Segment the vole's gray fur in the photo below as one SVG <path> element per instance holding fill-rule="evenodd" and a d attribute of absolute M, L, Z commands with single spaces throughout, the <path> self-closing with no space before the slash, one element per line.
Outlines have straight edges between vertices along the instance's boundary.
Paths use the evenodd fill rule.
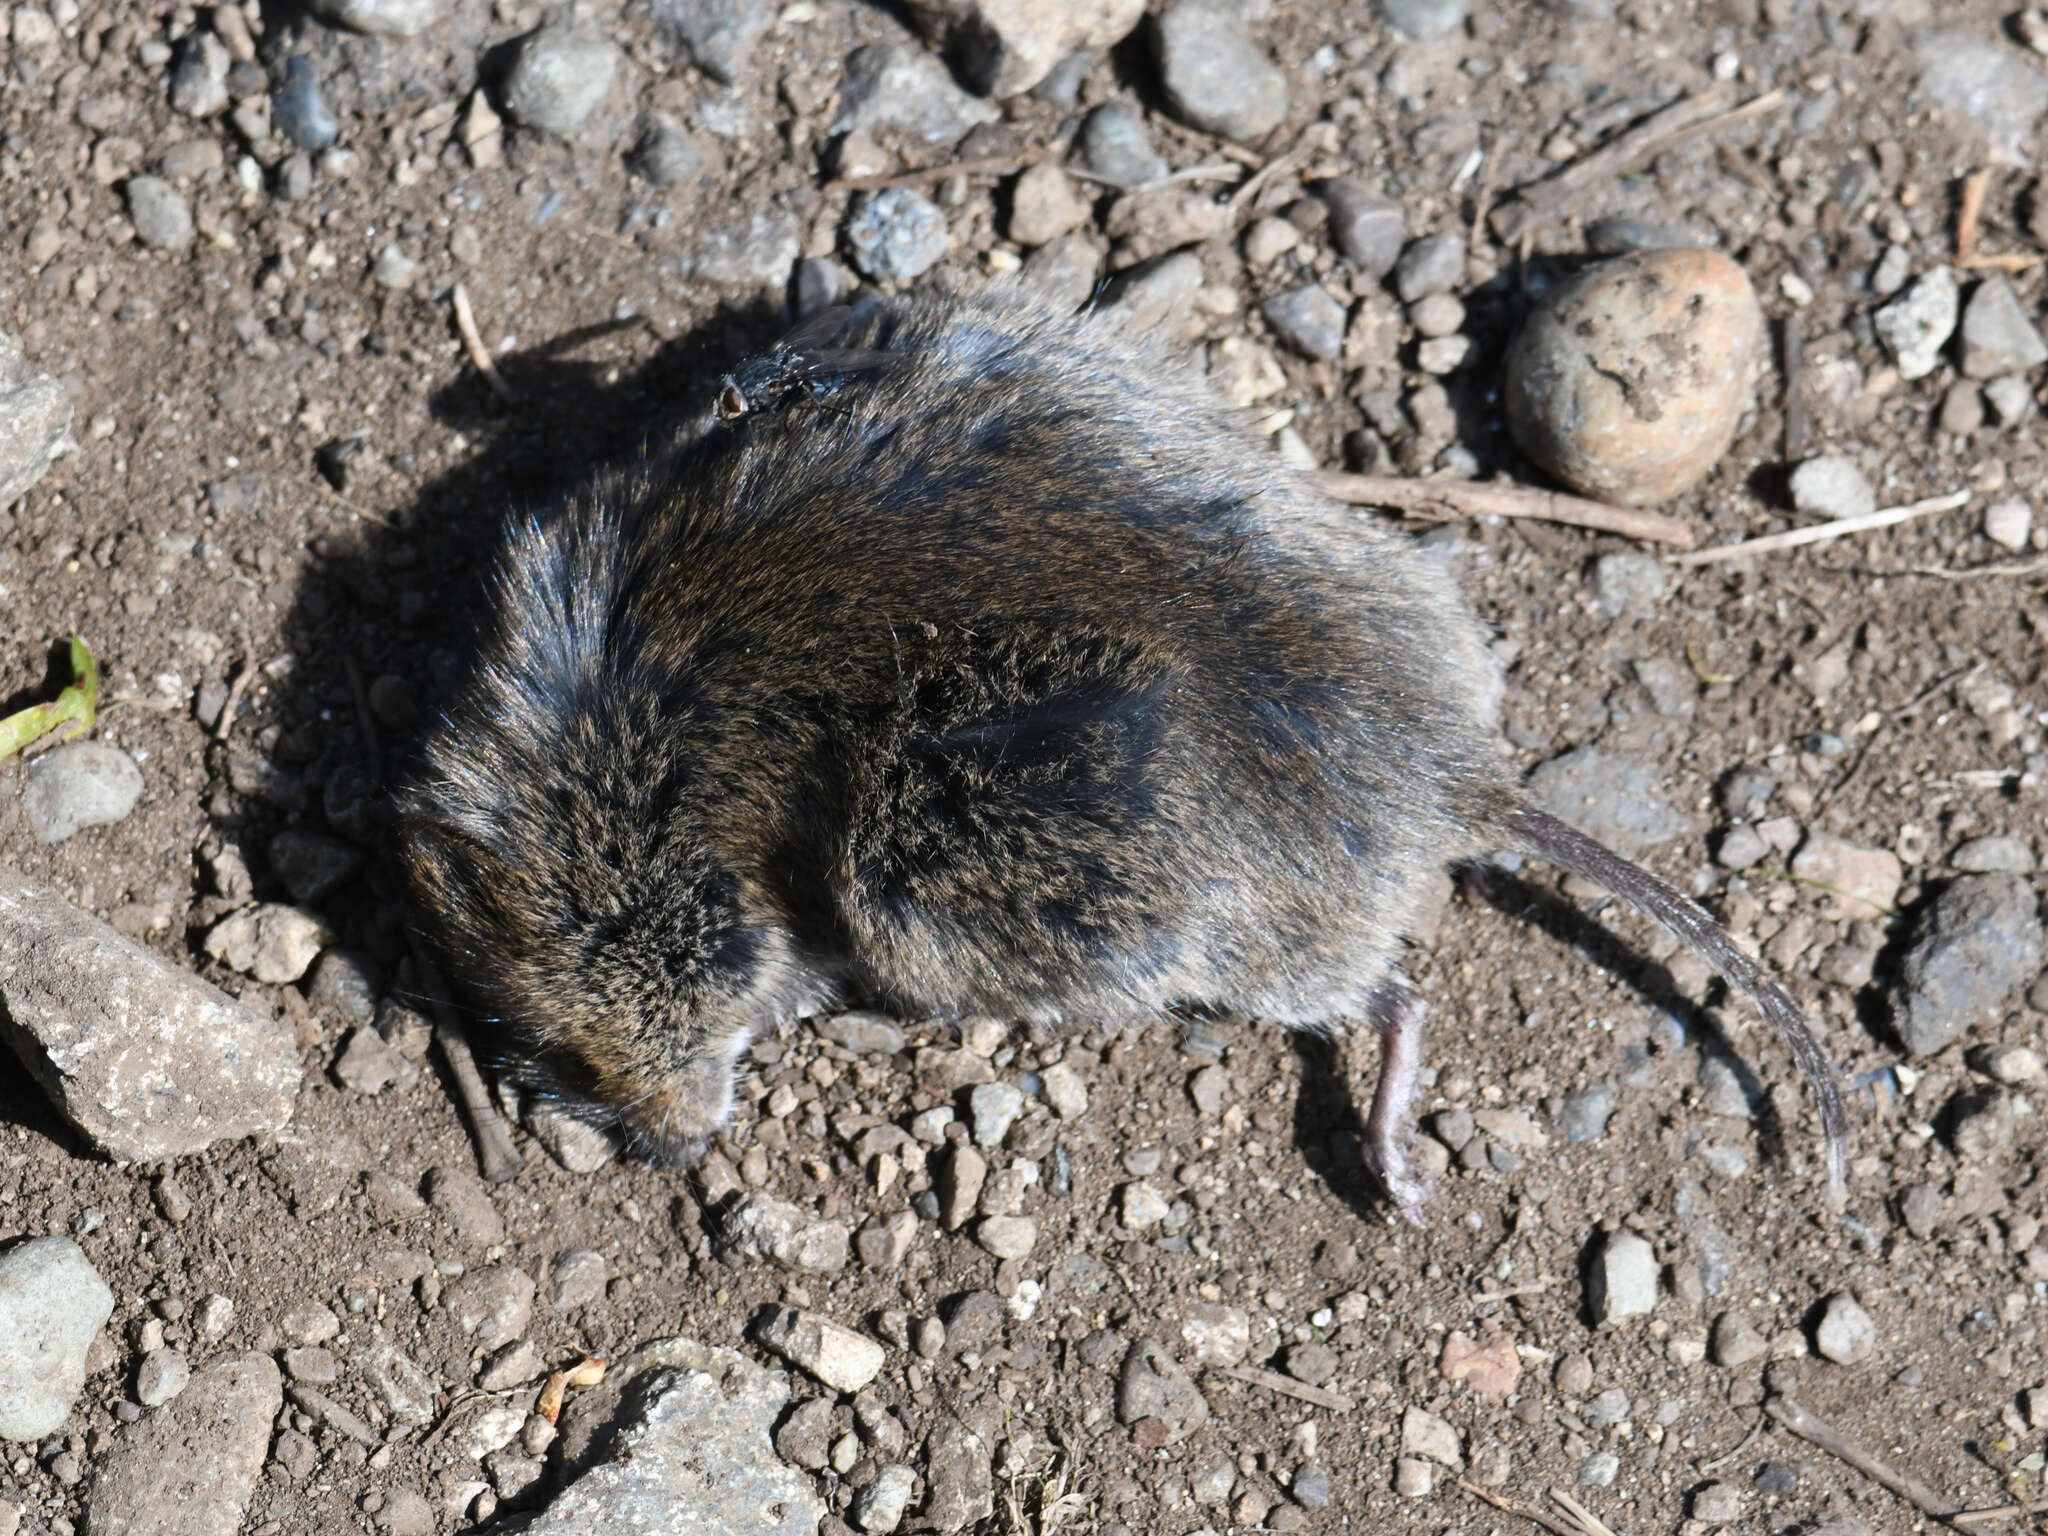
<path fill-rule="evenodd" d="M 1511 844 L 1591 878 L 1657 917 L 1760 1005 L 1815 1083 L 1838 1184 L 1842 1119 L 1835 1078 L 1790 999 L 1679 892 L 1521 801 L 1495 727 L 1499 680 L 1482 631 L 1439 563 L 1402 537 L 1319 499 L 1189 375 L 1103 319 L 1055 315 L 1018 289 L 954 300 L 892 300 L 834 316 L 729 385 L 696 430 L 642 478 L 598 484 L 553 518 L 517 522 L 496 571 L 478 664 L 436 732 L 403 807 L 402 840 L 418 916 L 451 968 L 517 1045 L 659 1152 L 689 1161 L 727 1119 L 734 1062 L 762 1027 L 852 993 L 922 1012 L 1048 1021 L 1132 1019 L 1195 1003 L 1319 1032 L 1369 1020 L 1384 1045 L 1367 1149 L 1397 1204 L 1422 1198 L 1404 1155 L 1422 1039 L 1422 1006 L 1398 967 L 1436 871 Z"/>

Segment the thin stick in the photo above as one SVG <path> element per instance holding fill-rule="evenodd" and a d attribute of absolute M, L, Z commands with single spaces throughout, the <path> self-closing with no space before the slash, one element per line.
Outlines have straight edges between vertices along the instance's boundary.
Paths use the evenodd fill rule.
<path fill-rule="evenodd" d="M 1242 168 L 1235 165 L 1203 163 L 1140 182 L 1132 183 L 1070 166 L 1064 168 L 1067 175 L 1075 179 L 1125 192 L 1145 192 L 1182 184 L 1237 178 Z"/>
<path fill-rule="evenodd" d="M 244 694 L 255 676 L 256 668 L 253 660 L 245 661 L 230 684 L 226 698 L 214 729 L 215 740 L 225 741 L 230 733 L 235 713 Z"/>
<path fill-rule="evenodd" d="M 1763 1411 L 1798 1437 L 1831 1454 L 1932 1517 L 1945 1520 L 1958 1512 L 1957 1507 L 1915 1478 L 1897 1472 L 1820 1419 L 1793 1398 L 1780 1395 L 1766 1399 Z"/>
<path fill-rule="evenodd" d="M 1529 518 L 1606 531 L 1688 550 L 1694 545 L 1694 533 L 1686 523 L 1655 512 L 1606 504 L 1565 494 L 1503 483 L 1477 483 L 1440 477 L 1420 480 L 1330 472 L 1317 476 L 1319 488 L 1334 499 L 1353 504 L 1393 507 L 1415 515 L 1447 520 L 1483 515 Z"/>
<path fill-rule="evenodd" d="M 1589 1536 L 1616 1536 L 1611 1528 L 1567 1491 L 1560 1487 L 1553 1486 L 1549 1491 L 1551 1499 L 1581 1524 Z"/>
<path fill-rule="evenodd" d="M 464 284 L 458 281 L 452 289 L 452 301 L 457 330 L 469 359 L 492 390 L 503 400 L 509 403 L 517 402 L 521 398 L 502 377 L 477 328 L 470 300 Z"/>
<path fill-rule="evenodd" d="M 1927 576 L 1952 581 L 1961 581 L 1994 577 L 2025 577 L 2048 569 L 2048 555 L 2032 561 L 1986 565 L 1963 568 L 1921 567 L 1886 574 Z"/>
<path fill-rule="evenodd" d="M 1315 152 L 1310 140 L 1315 124 L 1305 131 L 1291 148 L 1258 168 L 1233 190 L 1226 205 L 1232 222 L 1239 218 L 1267 185 L 1279 175 L 1288 174 L 1306 164 Z"/>
<path fill-rule="evenodd" d="M 1353 1410 L 1354 1402 L 1340 1394 L 1299 1382 L 1278 1373 L 1250 1367 L 1210 1366 L 1211 1372 L 1248 1384 L 1262 1387 L 1275 1393 L 1314 1405 L 1336 1413 L 1347 1413 Z"/>
<path fill-rule="evenodd" d="M 446 992 L 438 972 L 415 937 L 410 946 L 420 974 L 421 989 L 435 1018 L 434 1037 L 453 1076 L 470 1126 L 481 1176 L 487 1183 L 498 1184 L 517 1176 L 523 1167 L 523 1158 L 505 1121 L 494 1104 L 478 1070 L 464 1031 L 446 1000 Z"/>
<path fill-rule="evenodd" d="M 1965 1526 L 1988 1521 L 2023 1517 L 2048 1510 L 2048 1500 L 2038 1500 L 2030 1502 L 2010 1504 L 1960 1512 L 1950 1517 L 1950 1524 Z"/>
<path fill-rule="evenodd" d="M 1622 175 L 1668 147 L 1698 135 L 1718 131 L 1775 109 L 1785 100 L 1782 90 L 1772 90 L 1729 110 L 1720 110 L 1726 94 L 1717 86 L 1667 106 L 1547 178 L 1519 189 L 1513 198 L 1493 211 L 1492 226 L 1502 240 L 1512 242 L 1528 229 L 1561 213 L 1588 187 Z"/>
<path fill-rule="evenodd" d="M 1794 461 L 1804 458 L 1809 440 L 1809 424 L 1803 385 L 1803 323 L 1801 313 L 1796 309 L 1787 314 L 1782 323 L 1782 362 L 1784 373 L 1784 442 L 1786 459 Z"/>
<path fill-rule="evenodd" d="M 1738 1458 L 1757 1437 L 1762 1433 L 1765 1421 L 1761 1414 L 1740 1441 L 1732 1448 L 1718 1457 L 1701 1465 L 1700 1470 L 1704 1473 L 1710 1473 Z"/>
<path fill-rule="evenodd" d="M 1958 266 L 1969 262 L 1974 255 L 1979 231 L 1982 206 L 1991 176 L 1989 168 L 1980 168 L 1967 175 L 1961 185 L 1954 242 L 1955 258 Z"/>
<path fill-rule="evenodd" d="M 1584 1536 L 1579 1529 L 1567 1526 L 1540 1510 L 1515 1500 L 1494 1494 L 1463 1478 L 1457 1478 L 1455 1485 L 1462 1490 L 1501 1511 L 1531 1521 L 1557 1536 Z"/>
<path fill-rule="evenodd" d="M 2007 272 L 2023 272 L 2048 262 L 2048 257 L 2038 253 L 1979 253 L 1956 261 L 1954 265 L 1965 270 L 1997 270 Z"/>
<path fill-rule="evenodd" d="M 1799 528 L 1738 543 L 1669 557 L 1672 564 L 1690 566 L 1714 563 L 1818 543 L 1903 523 L 1934 513 L 1955 509 L 1968 502 L 1972 493 L 1967 488 L 1941 496 L 1867 514 Z"/>
<path fill-rule="evenodd" d="M 1497 1291 L 1479 1293 L 1469 1298 L 1469 1304 L 1475 1307 L 1541 1293 L 1549 1289 L 1554 1282 L 1546 1277 L 1535 1281 L 1527 1282 Z"/>

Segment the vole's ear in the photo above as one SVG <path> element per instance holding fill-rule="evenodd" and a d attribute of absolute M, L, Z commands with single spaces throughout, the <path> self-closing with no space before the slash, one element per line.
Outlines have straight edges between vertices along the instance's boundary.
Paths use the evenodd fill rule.
<path fill-rule="evenodd" d="M 506 859 L 480 839 L 448 823 L 420 818 L 402 820 L 398 834 L 399 857 L 418 905 L 432 912 L 446 931 L 460 935 L 503 924 L 515 915 L 514 897 L 520 886 L 520 875 Z"/>

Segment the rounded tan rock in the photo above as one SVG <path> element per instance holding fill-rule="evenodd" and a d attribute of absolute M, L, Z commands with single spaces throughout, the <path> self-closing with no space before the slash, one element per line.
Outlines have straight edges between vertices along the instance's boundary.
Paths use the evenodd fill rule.
<path fill-rule="evenodd" d="M 1527 321 L 1510 350 L 1507 367 L 1507 411 L 1511 427 L 1524 452 L 1560 481 L 1591 498 L 1636 507 L 1666 501 L 1698 483 L 1726 451 L 1751 400 L 1766 341 L 1762 313 L 1743 268 L 1717 251 L 1682 249 L 1634 253 L 1590 268 L 1553 292 Z"/>

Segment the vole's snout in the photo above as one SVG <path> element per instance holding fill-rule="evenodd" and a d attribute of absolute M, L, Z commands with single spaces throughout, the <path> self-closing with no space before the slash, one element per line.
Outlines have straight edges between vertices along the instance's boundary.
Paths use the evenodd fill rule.
<path fill-rule="evenodd" d="M 715 1136 L 730 1122 L 734 1068 L 723 1058 L 708 1057 L 681 1071 L 669 1074 L 660 1087 L 621 1106 L 619 1120 L 630 1146 L 654 1165 L 679 1170 L 692 1169 L 702 1160 Z"/>

